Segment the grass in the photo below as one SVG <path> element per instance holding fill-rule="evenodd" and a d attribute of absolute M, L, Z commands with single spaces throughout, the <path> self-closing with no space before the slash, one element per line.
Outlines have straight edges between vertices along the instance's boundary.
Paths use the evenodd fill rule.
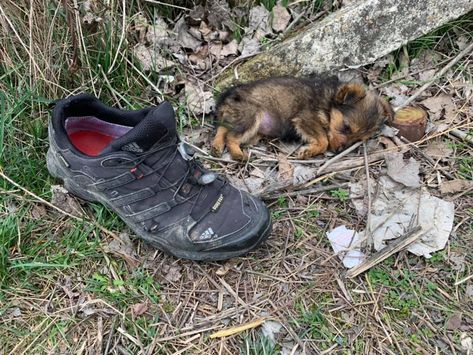
<path fill-rule="evenodd" d="M 0 353 L 78 353 L 84 350 L 130 354 L 145 352 L 167 354 L 179 351 L 190 354 L 219 352 L 250 354 L 278 354 L 283 348 L 301 350 L 299 342 L 311 353 L 332 348 L 343 353 L 406 352 L 413 353 L 458 350 L 461 330 L 445 330 L 446 319 L 461 311 L 466 324 L 472 321 L 471 303 L 465 303 L 467 282 L 454 286 L 455 282 L 471 274 L 472 254 L 463 246 L 472 244 L 473 212 L 467 196 L 457 201 L 463 207 L 455 223 L 460 223 L 448 250 L 435 254 L 427 261 L 401 253 L 353 280 L 343 280 L 343 271 L 323 235 L 329 228 L 340 223 L 358 225 L 345 189 L 332 190 L 325 201 L 320 195 L 307 196 L 306 203 L 281 195 L 271 208 L 275 231 L 267 243 L 250 255 L 223 263 L 195 263 L 170 257 L 136 240 L 132 241 L 140 264 L 132 265 L 122 256 L 107 249 L 113 240 L 103 228 L 117 234 L 127 230 L 123 222 L 112 212 L 99 204 L 81 204 L 84 210 L 101 228 L 62 215 L 0 178 Z M 117 107 L 138 108 L 154 103 L 154 99 L 146 95 L 149 83 L 132 54 L 133 36 L 129 35 L 134 15 L 141 11 L 150 19 L 156 15 L 174 18 L 180 10 L 164 5 L 154 5 L 140 1 L 112 2 L 101 12 L 107 19 L 94 29 L 82 24 L 75 11 L 67 10 L 50 0 L 16 1 L 6 0 L 0 7 L 0 170 L 19 185 L 47 201 L 51 199 L 51 185 L 59 183 L 48 174 L 45 164 L 50 100 L 85 91 L 94 93 L 107 103 Z M 258 328 L 227 338 L 214 340 L 207 337 L 215 329 L 243 323 L 268 315 L 285 325 L 273 344 Z M 471 19 L 466 17 L 407 47 L 413 57 L 421 47 L 436 47 L 440 38 L 448 44 L 455 41 L 453 28 L 467 35 Z M 452 140 L 456 153 L 452 160 L 457 176 L 473 180 L 471 153 L 467 145 Z M 189 116 L 185 104 L 177 108 L 180 129 L 200 124 Z M 465 256 L 465 270 L 452 269 L 451 250 Z M 143 303 L 147 309 L 142 315 L 134 315 L 132 308 Z M 179 1 L 178 6 L 193 7 L 192 1 Z M 319 11 L 324 3 L 317 1 L 310 4 Z M 265 1 L 264 5 L 271 9 L 275 1 Z M 226 273 L 217 272 L 223 267 L 229 267 Z"/>

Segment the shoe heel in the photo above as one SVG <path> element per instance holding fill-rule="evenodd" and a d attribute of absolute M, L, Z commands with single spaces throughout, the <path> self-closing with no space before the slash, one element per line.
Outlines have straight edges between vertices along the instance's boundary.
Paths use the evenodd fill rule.
<path fill-rule="evenodd" d="M 51 175 L 55 178 L 59 179 L 63 179 L 60 173 L 60 169 L 56 162 L 56 160 L 52 151 L 50 147 L 47 152 L 46 158 L 47 168 L 50 174 Z"/>
<path fill-rule="evenodd" d="M 46 158 L 47 164 L 47 168 L 50 174 L 54 177 L 63 181 L 65 186 L 66 190 L 80 198 L 87 201 L 92 202 L 97 201 L 93 194 L 83 189 L 70 180 L 63 177 L 65 176 L 61 172 L 61 167 L 58 165 L 57 160 L 54 155 L 50 147 L 47 152 L 47 156 Z"/>

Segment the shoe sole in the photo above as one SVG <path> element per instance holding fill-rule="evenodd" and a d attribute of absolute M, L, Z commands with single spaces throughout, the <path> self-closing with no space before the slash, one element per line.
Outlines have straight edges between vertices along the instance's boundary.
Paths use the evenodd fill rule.
<path fill-rule="evenodd" d="M 256 248 L 269 237 L 272 229 L 271 219 L 267 209 L 264 210 L 266 214 L 265 223 L 261 225 L 256 233 L 251 233 L 239 238 L 242 240 L 255 240 L 250 246 L 236 251 L 201 251 L 191 252 L 183 250 L 177 250 L 166 245 L 160 242 L 150 235 L 149 237 L 138 227 L 134 223 L 124 216 L 111 205 L 108 202 L 105 198 L 100 195 L 82 188 L 71 179 L 67 178 L 67 174 L 54 157 L 54 154 L 49 147 L 47 154 L 47 169 L 52 176 L 63 181 L 65 189 L 69 192 L 86 201 L 91 202 L 98 202 L 106 206 L 115 212 L 125 223 L 129 227 L 133 230 L 135 234 L 143 239 L 158 249 L 170 254 L 176 257 L 198 261 L 213 261 L 226 260 L 235 257 L 241 256 Z"/>

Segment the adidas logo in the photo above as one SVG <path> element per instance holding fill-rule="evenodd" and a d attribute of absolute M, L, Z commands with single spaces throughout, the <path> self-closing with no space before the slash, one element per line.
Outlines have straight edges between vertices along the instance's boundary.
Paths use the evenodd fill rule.
<path fill-rule="evenodd" d="M 142 153 L 143 151 L 143 149 L 135 142 L 131 142 L 122 146 L 121 148 L 123 151 L 127 151 L 137 153 Z"/>

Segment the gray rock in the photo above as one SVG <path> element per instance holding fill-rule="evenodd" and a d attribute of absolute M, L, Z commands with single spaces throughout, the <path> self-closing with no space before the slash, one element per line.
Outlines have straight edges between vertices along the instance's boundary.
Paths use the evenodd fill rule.
<path fill-rule="evenodd" d="M 347 67 L 357 67 L 371 63 L 405 44 L 466 13 L 473 9 L 473 0 L 364 0 L 331 14 L 322 20 L 313 24 L 303 32 L 287 40 L 268 51 L 253 58 L 238 68 L 239 82 L 274 75 L 289 74 L 297 74 L 302 75 Z M 224 87 L 234 83 L 234 69 L 230 68 L 220 76 L 218 86 Z"/>

